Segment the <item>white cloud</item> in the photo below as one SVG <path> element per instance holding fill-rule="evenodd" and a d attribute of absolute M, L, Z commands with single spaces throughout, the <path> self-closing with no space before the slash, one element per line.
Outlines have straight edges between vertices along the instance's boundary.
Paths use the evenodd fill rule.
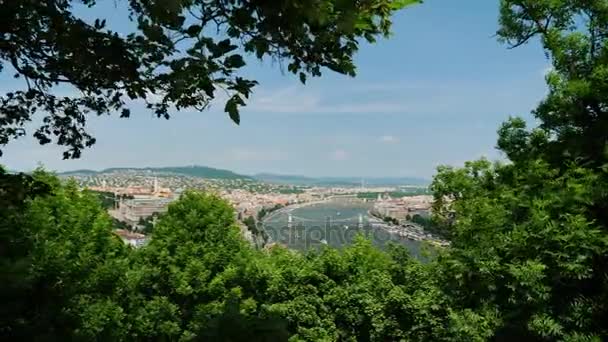
<path fill-rule="evenodd" d="M 301 86 L 293 86 L 282 89 L 273 91 L 262 90 L 253 94 L 251 99 L 243 111 L 259 112 L 264 113 L 303 113 L 307 114 L 316 113 L 394 113 L 404 112 L 404 108 L 403 104 L 376 100 L 362 101 L 353 93 L 353 89 L 342 89 L 337 91 L 325 92 L 321 93 Z"/>
<path fill-rule="evenodd" d="M 379 141 L 383 143 L 392 144 L 397 143 L 400 141 L 399 138 L 392 135 L 384 135 L 379 138 Z"/>
<path fill-rule="evenodd" d="M 536 79 L 537 84 L 530 85 L 530 80 L 518 80 L 493 84 L 465 80 L 449 81 L 417 81 L 409 83 L 385 82 L 387 83 L 343 82 L 321 87 L 315 84 L 286 86 L 282 88 L 257 87 L 242 112 L 259 113 L 300 114 L 304 115 L 319 114 L 359 114 L 364 115 L 387 114 L 435 115 L 448 116 L 489 114 L 503 107 L 513 107 L 513 103 L 521 104 L 519 109 L 510 109 L 516 112 L 530 108 L 521 98 L 530 98 L 530 104 L 538 100 L 529 96 L 539 87 L 544 87 L 544 83 Z"/>
<path fill-rule="evenodd" d="M 266 162 L 273 161 L 283 161 L 288 159 L 287 154 L 282 151 L 278 150 L 270 149 L 264 149 L 244 147 L 236 147 L 228 150 L 228 155 L 231 160 L 238 161 L 245 161 L 249 162 L 260 161 Z"/>
<path fill-rule="evenodd" d="M 295 87 L 288 87 L 283 89 L 268 92 L 263 90 L 259 92 L 254 93 L 251 100 L 244 110 L 248 110 L 256 112 L 285 113 L 312 112 L 316 110 L 320 105 L 320 98 L 317 94 L 304 92 L 300 86 L 300 91 Z"/>
<path fill-rule="evenodd" d="M 349 159 L 349 153 L 346 151 L 342 149 L 337 149 L 333 151 L 332 151 L 330 155 L 330 159 L 336 161 L 344 161 L 348 159 Z"/>

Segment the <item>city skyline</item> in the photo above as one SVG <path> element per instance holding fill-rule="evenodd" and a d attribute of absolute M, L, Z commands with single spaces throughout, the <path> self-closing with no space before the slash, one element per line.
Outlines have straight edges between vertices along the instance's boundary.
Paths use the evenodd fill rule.
<path fill-rule="evenodd" d="M 363 185 L 371 185 L 366 182 L 371 181 L 374 186 L 374 181 L 383 180 L 393 180 L 412 179 L 412 181 L 422 181 L 430 183 L 431 179 L 429 178 L 410 176 L 369 176 L 349 175 L 335 176 L 311 176 L 300 174 L 285 174 L 265 172 L 247 173 L 242 173 L 227 169 L 205 165 L 172 165 L 150 166 L 115 166 L 97 169 L 87 168 L 64 170 L 50 170 L 41 164 L 42 167 L 49 171 L 56 172 L 61 175 L 78 174 L 89 172 L 93 172 L 101 174 L 115 170 L 152 170 L 154 174 L 160 177 L 170 175 L 174 172 L 164 172 L 159 170 L 170 168 L 204 168 L 224 172 L 233 173 L 237 176 L 248 177 L 260 181 L 272 183 L 274 181 L 268 181 L 267 178 L 277 177 L 294 178 L 300 178 L 311 181 L 318 180 L 348 180 L 355 186 L 363 187 Z M 22 172 L 30 172 L 34 169 L 9 169 L 9 171 Z M 216 177 L 208 176 L 194 176 L 194 178 L 209 179 L 213 179 Z M 287 184 L 291 184 L 287 179 L 281 183 Z"/>

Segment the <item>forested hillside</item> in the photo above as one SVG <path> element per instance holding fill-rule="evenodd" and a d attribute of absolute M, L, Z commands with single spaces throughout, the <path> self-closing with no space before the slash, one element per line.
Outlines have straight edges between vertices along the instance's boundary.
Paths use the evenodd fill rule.
<path fill-rule="evenodd" d="M 228 170 L 219 169 L 203 166 L 184 166 L 180 167 L 161 167 L 131 168 L 110 168 L 99 171 L 85 170 L 78 170 L 59 173 L 63 176 L 80 175 L 92 175 L 109 174 L 119 172 L 149 172 L 153 174 L 166 175 L 181 175 L 200 178 L 223 179 L 229 180 L 234 179 L 253 179 L 249 176 L 238 174 Z"/>

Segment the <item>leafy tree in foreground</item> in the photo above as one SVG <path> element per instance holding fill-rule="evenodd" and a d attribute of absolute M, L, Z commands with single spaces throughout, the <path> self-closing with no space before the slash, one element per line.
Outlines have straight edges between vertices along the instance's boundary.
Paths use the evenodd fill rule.
<path fill-rule="evenodd" d="M 541 125 L 529 131 L 522 119 L 511 119 L 499 129 L 498 147 L 509 157 L 509 162 L 492 164 L 484 160 L 467 163 L 463 169 L 441 168 L 432 185 L 436 198 L 437 217 L 450 227 L 453 247 L 439 259 L 444 292 L 454 300 L 454 306 L 482 310 L 492 308 L 497 311 L 494 340 L 542 340 L 599 341 L 608 339 L 608 167 L 608 102 L 608 1 L 530 0 L 502 0 L 499 37 L 516 47 L 538 36 L 554 67 L 547 77 L 550 92 L 533 113 Z"/>
<path fill-rule="evenodd" d="M 435 264 L 424 264 L 411 257 L 403 247 L 393 246 L 388 252 L 380 250 L 361 237 L 351 246 L 340 250 L 326 248 L 316 253 L 304 254 L 278 247 L 265 251 L 257 250 L 243 240 L 229 204 L 215 195 L 188 192 L 169 206 L 168 211 L 160 217 L 148 245 L 136 250 L 127 247 L 112 231 L 112 223 L 95 194 L 76 189 L 75 183 L 62 184 L 53 176 L 38 171 L 34 178 L 50 186 L 50 193 L 28 196 L 20 210 L 14 210 L 12 221 L 23 225 L 23 229 L 5 231 L 8 238 L 22 237 L 20 258 L 3 254 L 2 263 L 18 271 L 1 275 L 9 282 L 0 284 L 3 298 L 1 336 L 16 339 L 39 340 L 94 340 L 137 341 L 165 340 L 258 341 L 408 340 L 415 341 L 481 341 L 492 335 L 496 314 L 490 306 L 481 312 L 465 308 L 452 308 L 454 300 L 443 293 L 436 275 L 440 268 Z"/>
<path fill-rule="evenodd" d="M 45 192 L 30 191 L 19 208 L 14 208 L 8 217 L 3 215 L 2 225 L 9 224 L 10 230 L 3 230 L 3 246 L 6 240 L 8 249 L 3 248 L 1 258 L 2 269 L 1 296 L 3 303 L 0 316 L 2 323 L 0 335 L 11 340 L 70 340 L 77 339 L 92 340 L 96 338 L 107 340 L 119 339 L 125 334 L 126 328 L 122 323 L 125 317 L 120 301 L 124 299 L 120 289 L 125 287 L 123 281 L 127 269 L 126 248 L 121 240 L 111 232 L 111 220 L 94 195 L 78 190 L 75 181 L 64 186 L 53 176 L 37 171 L 32 177 L 33 182 L 46 185 Z"/>
<path fill-rule="evenodd" d="M 255 250 L 243 240 L 235 223 L 233 210 L 228 203 L 214 195 L 188 193 L 170 206 L 167 213 L 160 218 L 149 244 L 134 254 L 134 264 L 128 276 L 133 299 L 128 305 L 128 319 L 133 330 L 130 335 L 144 340 L 177 339 L 187 340 L 202 338 L 209 340 L 295 340 L 305 341 L 362 340 L 480 340 L 492 333 L 486 318 L 469 310 L 451 310 L 449 298 L 445 297 L 432 276 L 436 270 L 414 259 L 402 248 L 394 247 L 389 253 L 376 249 L 369 241 L 359 238 L 355 244 L 341 251 L 329 248 L 318 253 L 302 254 L 279 247 L 266 251 Z"/>
<path fill-rule="evenodd" d="M 389 34 L 391 13 L 419 1 L 415 0 L 372 0 L 354 1 L 332 0 L 291 0 L 269 1 L 241 0 L 120 0 L 116 3 L 126 9 L 115 16 L 131 22 L 138 28 L 132 32 L 118 33 L 106 25 L 106 18 L 86 21 L 80 16 L 88 11 L 94 15 L 97 0 L 9 0 L 0 2 L 0 72 L 10 73 L 23 80 L 23 87 L 0 96 L 0 144 L 7 144 L 10 140 L 26 134 L 24 126 L 38 111 L 46 114 L 34 136 L 43 144 L 50 143 L 55 136 L 58 144 L 67 147 L 63 158 L 79 158 L 82 149 L 95 143 L 95 139 L 85 131 L 86 115 L 92 113 L 99 115 L 120 112 L 120 117 L 129 117 L 132 100 L 140 100 L 159 117 L 169 118 L 170 111 L 191 108 L 202 110 L 221 92 L 229 95 L 224 108 L 234 122 L 240 123 L 239 108 L 244 105 L 257 82 L 240 76 L 240 69 L 246 65 L 243 53 L 255 55 L 258 59 L 269 58 L 287 64 L 288 71 L 298 75 L 303 83 L 308 76 L 321 76 L 323 68 L 353 76 L 355 72 L 353 57 L 363 39 L 370 42 Z M 74 96 L 60 95 L 72 89 Z"/>
<path fill-rule="evenodd" d="M 135 255 L 135 264 L 129 276 L 132 282 L 132 291 L 139 297 L 129 304 L 133 311 L 130 316 L 135 336 L 143 340 L 156 339 L 176 340 L 181 338 L 186 340 L 212 332 L 212 327 L 222 332 L 220 317 L 226 314 L 225 320 L 240 318 L 226 313 L 234 308 L 229 303 L 239 299 L 237 285 L 227 282 L 238 270 L 238 259 L 250 259 L 253 251 L 241 237 L 239 228 L 236 224 L 232 207 L 226 202 L 215 196 L 191 192 L 184 194 L 180 200 L 170 205 L 168 210 L 157 222 L 150 243 Z M 239 321 L 244 324 L 245 318 Z"/>

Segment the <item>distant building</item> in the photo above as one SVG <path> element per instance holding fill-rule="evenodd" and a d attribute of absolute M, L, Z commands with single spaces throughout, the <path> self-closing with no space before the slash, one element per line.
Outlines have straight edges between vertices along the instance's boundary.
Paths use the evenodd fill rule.
<path fill-rule="evenodd" d="M 121 201 L 119 207 L 119 212 L 127 223 L 134 225 L 138 223 L 140 219 L 149 217 L 157 213 L 164 213 L 167 209 L 168 205 L 174 200 L 170 198 L 142 196 L 136 196 L 135 198 Z"/>
<path fill-rule="evenodd" d="M 414 196 L 404 197 L 397 199 L 392 199 L 388 196 L 386 196 L 382 199 L 379 194 L 379 199 L 375 204 L 372 210 L 372 212 L 381 216 L 394 218 L 400 221 L 405 221 L 408 217 L 412 217 L 415 215 L 419 215 L 425 217 L 429 216 L 433 200 L 433 196 Z"/>
<path fill-rule="evenodd" d="M 143 246 L 148 240 L 148 239 L 145 235 L 121 229 L 117 229 L 116 231 L 115 229 L 115 234 L 116 234 L 127 244 L 137 248 Z"/>

